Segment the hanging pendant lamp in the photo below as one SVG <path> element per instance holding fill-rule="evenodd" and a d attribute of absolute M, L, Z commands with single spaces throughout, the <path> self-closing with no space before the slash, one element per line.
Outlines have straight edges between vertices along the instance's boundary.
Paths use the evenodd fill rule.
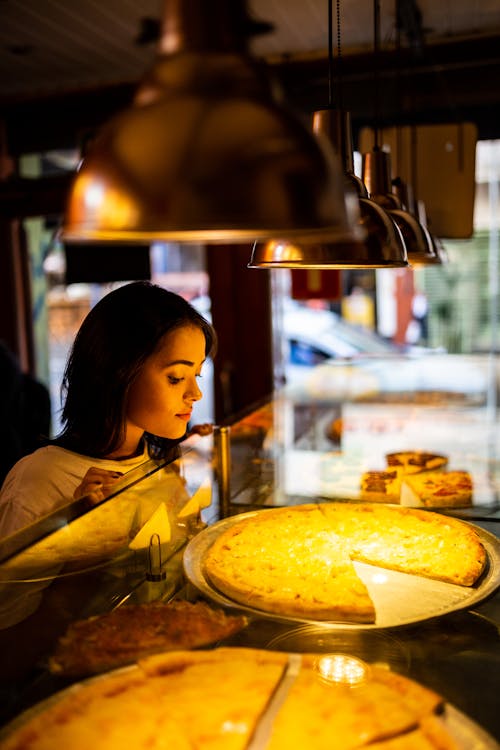
<path fill-rule="evenodd" d="M 410 212 L 417 216 L 420 223 L 428 229 L 429 234 L 433 250 L 433 258 L 426 261 L 424 265 L 431 265 L 435 264 L 439 265 L 447 263 L 448 259 L 446 251 L 441 241 L 430 231 L 425 204 L 422 200 L 417 198 L 412 189 L 408 204 Z M 416 126 L 412 124 L 411 128 L 410 151 L 410 172 L 412 183 L 418 185 L 417 132 Z M 397 146 L 400 152 L 401 147 Z"/>
<path fill-rule="evenodd" d="M 403 236 L 410 266 L 436 262 L 436 256 L 430 235 L 426 227 L 419 222 L 412 214 L 405 210 L 398 195 L 392 191 L 390 154 L 375 146 L 372 150 L 362 155 L 362 179 L 372 200 L 386 210 L 398 226 Z"/>
<path fill-rule="evenodd" d="M 422 200 L 417 200 L 415 210 L 421 224 L 428 228 L 429 233 L 435 254 L 436 260 L 434 261 L 430 261 L 427 265 L 437 264 L 442 265 L 449 262 L 448 254 L 441 239 L 432 233 L 428 226 L 427 214 L 425 204 Z"/>
<path fill-rule="evenodd" d="M 431 245 L 427 230 L 412 216 L 404 209 L 397 195 L 392 192 L 390 156 L 380 148 L 379 139 L 380 131 L 379 122 L 380 118 L 379 105 L 380 82 L 379 77 L 380 35 L 380 0 L 373 0 L 374 44 L 374 97 L 375 101 L 374 134 L 374 146 L 371 151 L 362 155 L 362 181 L 366 188 L 370 199 L 386 211 L 398 227 L 403 237 L 409 264 L 423 261 L 432 256 Z"/>
<path fill-rule="evenodd" d="M 400 229 L 387 212 L 377 204 L 369 199 L 365 186 L 354 174 L 349 114 L 332 108 L 328 108 L 314 112 L 313 129 L 318 136 L 327 137 L 344 166 L 345 182 L 346 215 L 350 222 L 339 227 L 337 233 L 327 242 L 321 243 L 307 238 L 297 241 L 278 239 L 254 243 L 249 268 L 306 268 L 329 269 L 369 269 L 408 266 L 404 241 Z"/>
<path fill-rule="evenodd" d="M 250 23 L 243 0 L 166 0 L 162 28 L 160 55 L 139 86 L 132 106 L 106 123 L 84 157 L 71 188 L 62 234 L 64 241 L 115 241 L 132 242 L 158 239 L 182 242 L 241 242 L 280 235 L 310 235 L 322 237 L 335 226 L 344 209 L 341 172 L 330 149 L 315 138 L 309 128 L 277 102 L 266 75 L 246 51 Z"/>
<path fill-rule="evenodd" d="M 425 213 L 425 206 L 421 201 L 417 204 L 412 186 L 397 176 L 392 182 L 393 191 L 400 201 L 402 207 L 418 221 L 424 233 L 429 252 L 425 259 L 420 260 L 417 256 L 413 259 L 412 266 L 416 267 L 426 265 L 439 265 L 443 263 L 436 240 L 428 228 Z"/>
<path fill-rule="evenodd" d="M 306 237 L 301 240 L 277 239 L 254 243 L 249 268 L 363 269 L 408 266 L 403 238 L 398 227 L 382 209 L 369 201 L 364 187 L 354 174 L 350 120 L 348 113 L 344 112 L 341 105 L 342 97 L 340 77 L 338 75 L 338 96 L 340 104 L 338 108 L 333 108 L 333 0 L 328 0 L 328 23 L 329 107 L 315 112 L 313 119 L 313 130 L 319 139 L 326 139 L 331 145 L 344 171 L 345 216 L 337 224 L 336 230 L 326 242 L 319 242 L 313 238 Z M 337 0 L 337 10 L 339 49 L 340 59 L 340 0 Z"/>

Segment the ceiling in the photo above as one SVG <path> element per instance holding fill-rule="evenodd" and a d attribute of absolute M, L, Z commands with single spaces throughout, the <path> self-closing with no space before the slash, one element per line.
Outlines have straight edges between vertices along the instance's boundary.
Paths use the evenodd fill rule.
<path fill-rule="evenodd" d="M 33 97 L 136 80 L 154 58 L 156 47 L 152 21 L 158 21 L 162 15 L 163 0 L 34 0 L 0 0 L 0 100 L 15 97 Z M 327 29 L 328 7 L 327 0 L 248 0 L 253 17 L 271 22 L 275 30 L 255 39 L 251 48 L 256 55 L 273 56 L 312 56 L 325 53 L 328 43 Z M 500 1 L 492 0 L 417 0 L 426 42 L 500 33 Z M 340 3 L 341 21 L 341 48 L 346 55 L 355 50 L 371 49 L 373 45 L 373 4 L 367 0 L 345 0 Z M 395 39 L 395 0 L 380 0 L 381 44 L 393 46 Z M 409 17 L 417 6 L 413 0 L 403 4 Z M 409 18 L 408 27 L 416 21 Z"/>
<path fill-rule="evenodd" d="M 48 116 L 44 101 L 50 101 L 51 121 L 46 128 L 48 132 L 57 118 L 61 132 L 71 103 L 67 96 L 77 92 L 80 100 L 87 93 L 122 86 L 133 86 L 155 58 L 159 25 L 165 0 L 0 0 L 0 115 L 7 119 L 13 141 L 22 137 L 21 131 L 33 130 L 34 117 L 42 125 Z M 500 111 L 500 1 L 494 0 L 380 0 L 380 49 L 393 55 L 386 70 L 402 70 L 401 58 L 396 57 L 396 8 L 399 1 L 402 16 L 399 55 L 402 47 L 412 56 L 421 73 L 440 81 L 429 95 L 429 85 L 416 78 L 417 94 L 412 96 L 412 106 L 416 112 L 420 106 L 428 115 L 446 105 L 450 111 L 457 104 L 464 107 L 464 117 L 473 116 L 491 118 L 497 107 Z M 324 103 L 327 75 L 326 58 L 328 47 L 328 0 L 247 0 L 252 17 L 272 23 L 272 31 L 254 38 L 250 47 L 256 56 L 265 58 L 288 77 L 288 88 L 302 106 L 313 109 Z M 362 117 L 373 111 L 364 103 L 373 85 L 373 28 L 374 4 L 368 0 L 338 0 L 341 18 L 340 41 L 349 108 L 355 116 Z M 41 102 L 39 109 L 27 108 L 26 102 Z M 395 112 L 401 108 L 401 101 L 394 101 L 391 106 Z M 338 55 L 337 27 L 334 23 L 335 50 Z M 332 9 L 335 17 L 338 2 L 334 0 Z M 382 79 L 382 92 L 390 89 Z"/>

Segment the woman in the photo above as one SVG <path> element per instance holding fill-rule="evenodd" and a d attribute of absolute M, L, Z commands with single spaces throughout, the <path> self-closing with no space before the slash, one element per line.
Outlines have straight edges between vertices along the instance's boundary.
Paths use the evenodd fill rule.
<path fill-rule="evenodd" d="M 10 534 L 58 507 L 86 495 L 97 502 L 108 494 L 113 484 L 124 474 L 151 457 L 165 456 L 175 458 L 177 445 L 185 434 L 194 403 L 203 396 L 198 384 L 204 360 L 215 353 L 216 336 L 210 324 L 182 297 L 148 282 L 134 282 L 109 293 L 87 315 L 75 339 L 66 367 L 63 380 L 64 405 L 62 413 L 63 430 L 54 442 L 19 460 L 8 474 L 0 492 L 0 537 Z"/>

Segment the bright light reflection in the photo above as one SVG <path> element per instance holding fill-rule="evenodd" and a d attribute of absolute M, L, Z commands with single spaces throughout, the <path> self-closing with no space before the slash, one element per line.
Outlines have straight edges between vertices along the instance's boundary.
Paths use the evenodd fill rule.
<path fill-rule="evenodd" d="M 244 734 L 249 730 L 248 723 L 244 722 L 236 722 L 229 720 L 222 723 L 221 729 L 223 733 Z"/>
<path fill-rule="evenodd" d="M 88 208 L 97 208 L 103 200 L 104 196 L 104 185 L 96 182 L 92 182 L 84 186 L 83 194 L 85 203 Z"/>
<path fill-rule="evenodd" d="M 383 584 L 387 583 L 388 579 L 388 575 L 387 574 L 382 572 L 377 572 L 379 573 L 375 573 L 372 577 L 372 582 L 376 584 Z"/>
<path fill-rule="evenodd" d="M 369 669 L 369 665 L 354 657 L 341 654 L 334 654 L 320 657 L 317 662 L 317 669 L 321 677 L 329 682 L 340 683 L 350 685 L 355 685 L 367 679 Z"/>

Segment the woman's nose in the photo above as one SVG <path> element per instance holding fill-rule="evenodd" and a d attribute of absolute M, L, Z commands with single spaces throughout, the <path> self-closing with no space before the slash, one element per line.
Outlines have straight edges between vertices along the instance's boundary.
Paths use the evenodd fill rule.
<path fill-rule="evenodd" d="M 197 381 L 194 378 L 190 385 L 186 394 L 187 398 L 194 401 L 200 400 L 202 397 L 202 392 L 198 385 Z"/>

